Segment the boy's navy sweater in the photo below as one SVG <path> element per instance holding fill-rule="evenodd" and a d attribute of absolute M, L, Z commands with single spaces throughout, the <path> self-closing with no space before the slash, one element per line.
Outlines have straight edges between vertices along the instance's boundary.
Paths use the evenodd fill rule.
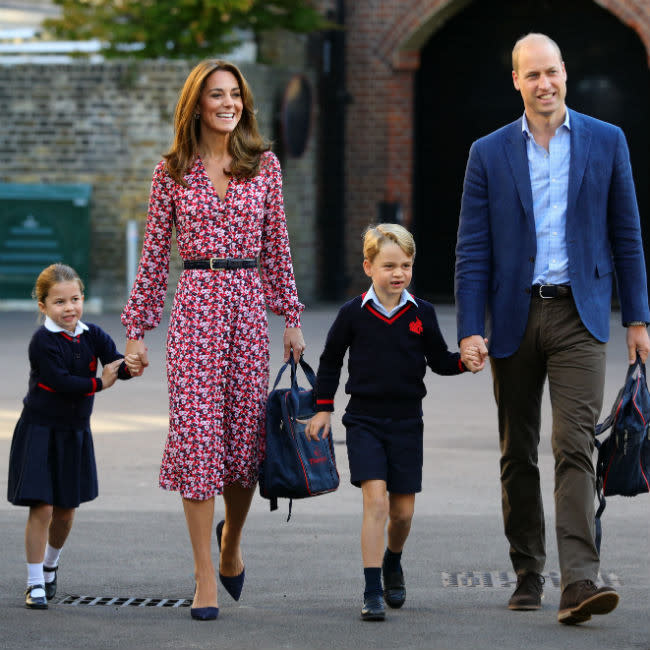
<path fill-rule="evenodd" d="M 23 418 L 45 424 L 55 423 L 81 427 L 88 425 L 94 401 L 94 394 L 103 388 L 102 379 L 95 376 L 99 360 L 103 366 L 122 357 L 111 337 L 96 325 L 87 324 L 89 329 L 74 337 L 65 332 L 52 332 L 42 326 L 35 332 L 29 345 L 30 376 L 28 393 L 24 399 Z M 129 379 L 130 375 L 123 361 L 118 370 L 118 379 Z"/>
<path fill-rule="evenodd" d="M 380 417 L 404 418 L 422 416 L 422 399 L 426 394 L 424 380 L 427 364 L 436 373 L 442 375 L 455 375 L 466 371 L 459 354 L 450 352 L 440 330 L 433 305 L 416 297 L 417 307 L 410 301 L 389 319 L 381 314 L 369 300 L 362 309 L 363 294 L 351 300 L 342 306 L 328 334 L 324 350 L 320 358 L 315 392 L 317 411 L 333 411 L 335 395 L 345 354 L 349 349 L 348 366 L 349 378 L 344 389 L 351 397 L 346 409 L 350 413 Z"/>

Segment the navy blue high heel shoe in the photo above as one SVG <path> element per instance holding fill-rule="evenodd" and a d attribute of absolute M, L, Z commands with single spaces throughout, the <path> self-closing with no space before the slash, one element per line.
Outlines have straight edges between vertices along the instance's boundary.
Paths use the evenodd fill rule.
<path fill-rule="evenodd" d="M 200 608 L 190 608 L 191 618 L 195 620 L 207 621 L 212 620 L 216 620 L 218 616 L 219 612 L 219 607 L 202 607 Z M 196 594 L 196 584 L 195 586 L 194 594 Z"/>
<path fill-rule="evenodd" d="M 243 588 L 245 577 L 245 567 L 240 574 L 236 576 L 225 576 L 219 571 L 219 579 L 226 590 L 236 602 L 239 600 Z M 217 524 L 216 531 L 219 550 L 221 552 L 221 540 L 225 521 L 223 520 Z"/>
<path fill-rule="evenodd" d="M 201 608 L 191 608 L 190 612 L 192 619 L 197 620 L 205 621 L 212 620 L 217 620 L 219 612 L 219 607 L 203 607 Z"/>

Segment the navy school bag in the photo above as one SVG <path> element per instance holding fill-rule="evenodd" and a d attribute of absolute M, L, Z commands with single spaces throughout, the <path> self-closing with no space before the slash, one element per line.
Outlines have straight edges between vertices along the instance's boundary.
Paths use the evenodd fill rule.
<path fill-rule="evenodd" d="M 259 482 L 260 496 L 270 500 L 270 511 L 277 510 L 277 498 L 290 498 L 287 522 L 291 518 L 292 500 L 315 496 L 336 490 L 339 484 L 339 476 L 336 466 L 331 430 L 327 438 L 312 442 L 304 433 L 306 421 L 314 415 L 314 393 L 315 375 L 311 367 L 301 358 L 300 365 L 310 385 L 309 389 L 301 388 L 297 382 L 295 361 L 291 355 L 289 362 L 285 363 L 279 371 L 267 401 L 266 414 L 266 456 L 260 467 Z M 276 388 L 287 366 L 291 367 L 291 384 L 289 388 Z"/>
<path fill-rule="evenodd" d="M 596 480 L 597 494 L 600 504 L 596 514 L 596 545 L 600 551 L 601 531 L 600 518 L 605 508 L 607 496 L 619 495 L 632 497 L 638 494 L 650 492 L 650 394 L 647 387 L 645 366 L 638 355 L 636 361 L 628 368 L 624 385 L 617 396 L 609 416 L 596 427 L 595 436 L 599 436 L 608 429 L 612 429 L 610 434 L 602 443 L 596 438 L 595 443 L 598 450 L 598 456 L 596 468 Z"/>

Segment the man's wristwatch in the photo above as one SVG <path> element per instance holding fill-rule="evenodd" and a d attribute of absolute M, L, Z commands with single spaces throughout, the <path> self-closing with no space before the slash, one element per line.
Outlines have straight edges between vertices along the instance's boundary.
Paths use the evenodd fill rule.
<path fill-rule="evenodd" d="M 635 326 L 642 326 L 647 327 L 648 323 L 644 321 L 633 321 L 626 323 L 626 327 Z"/>

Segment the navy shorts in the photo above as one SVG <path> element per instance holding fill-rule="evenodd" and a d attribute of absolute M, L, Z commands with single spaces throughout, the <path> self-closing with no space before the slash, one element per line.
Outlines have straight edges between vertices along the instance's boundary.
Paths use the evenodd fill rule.
<path fill-rule="evenodd" d="M 421 417 L 403 419 L 381 418 L 344 413 L 342 421 L 346 429 L 346 443 L 352 484 L 359 487 L 364 480 L 386 480 L 388 493 L 413 494 L 422 490 L 423 442 L 423 421 Z"/>

